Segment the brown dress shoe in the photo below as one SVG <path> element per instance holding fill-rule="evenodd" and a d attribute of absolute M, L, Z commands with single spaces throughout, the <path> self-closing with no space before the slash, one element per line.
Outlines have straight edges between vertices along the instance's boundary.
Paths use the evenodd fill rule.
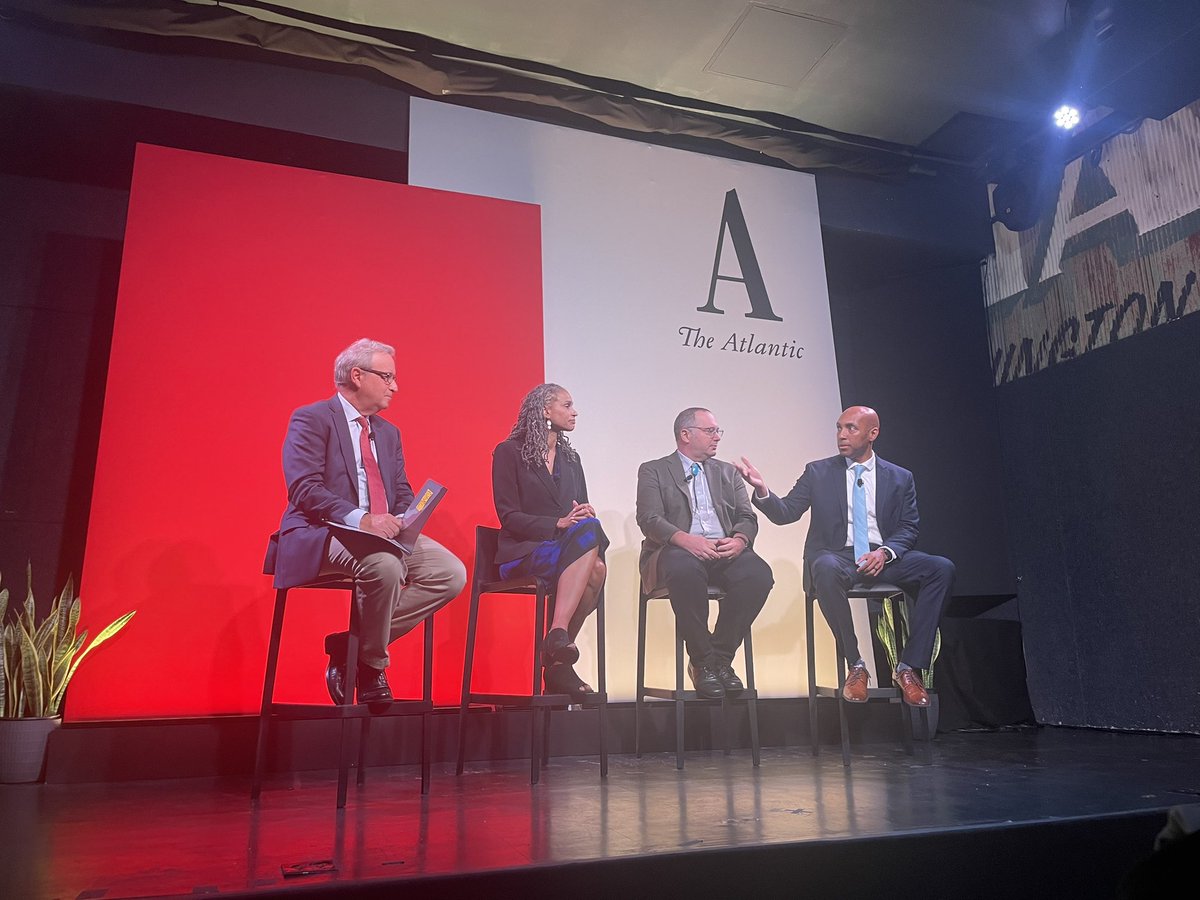
<path fill-rule="evenodd" d="M 864 665 L 857 665 L 850 668 L 842 690 L 842 696 L 847 702 L 860 703 L 866 702 L 868 698 L 868 691 L 869 673 Z"/>
<path fill-rule="evenodd" d="M 927 691 L 923 685 L 918 673 L 912 669 L 904 669 L 893 672 L 893 680 L 900 689 L 905 703 L 914 707 L 928 707 L 930 702 Z"/>

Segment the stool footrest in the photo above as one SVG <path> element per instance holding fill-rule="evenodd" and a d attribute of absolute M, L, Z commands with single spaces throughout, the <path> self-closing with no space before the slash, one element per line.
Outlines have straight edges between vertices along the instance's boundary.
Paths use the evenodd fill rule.
<path fill-rule="evenodd" d="M 398 699 L 391 702 L 385 706 L 381 704 L 328 705 L 309 703 L 272 703 L 267 715 L 309 720 L 334 719 L 345 719 L 388 716 L 409 716 L 433 712 L 434 707 L 431 701 Z"/>
<path fill-rule="evenodd" d="M 471 693 L 468 697 L 468 703 L 526 708 L 530 707 L 561 706 L 571 705 L 576 701 L 568 694 L 545 694 L 533 696 L 528 694 L 495 694 Z"/>
<path fill-rule="evenodd" d="M 673 689 L 646 687 L 641 690 L 642 699 L 651 699 L 671 701 L 704 702 L 718 704 L 726 702 L 740 702 L 753 699 L 758 700 L 756 689 L 746 689 L 734 697 L 716 698 L 701 697 L 695 690 L 677 691 Z"/>

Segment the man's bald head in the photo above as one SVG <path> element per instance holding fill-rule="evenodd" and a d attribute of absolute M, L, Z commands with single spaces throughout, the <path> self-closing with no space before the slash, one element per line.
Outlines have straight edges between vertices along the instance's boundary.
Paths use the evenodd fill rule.
<path fill-rule="evenodd" d="M 837 445 L 839 454 L 857 462 L 863 462 L 871 456 L 873 444 L 877 438 L 880 430 L 878 414 L 871 408 L 864 406 L 852 406 L 843 411 L 836 424 Z"/>

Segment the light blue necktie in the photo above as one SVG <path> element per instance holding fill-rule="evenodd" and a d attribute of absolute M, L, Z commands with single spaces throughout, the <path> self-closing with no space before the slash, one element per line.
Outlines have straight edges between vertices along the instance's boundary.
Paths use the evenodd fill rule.
<path fill-rule="evenodd" d="M 865 466 L 857 463 L 853 468 L 855 478 L 853 488 L 852 500 L 854 553 L 856 561 L 869 551 L 866 495 L 862 475 L 865 470 Z"/>

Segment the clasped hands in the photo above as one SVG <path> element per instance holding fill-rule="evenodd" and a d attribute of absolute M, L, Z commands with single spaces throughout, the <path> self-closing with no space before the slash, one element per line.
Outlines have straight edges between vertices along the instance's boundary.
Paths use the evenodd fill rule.
<path fill-rule="evenodd" d="M 580 504 L 572 500 L 572 509 L 567 515 L 558 519 L 556 523 L 556 527 L 561 530 L 568 529 L 573 525 L 586 518 L 592 518 L 597 517 L 594 508 L 588 503 Z"/>
<path fill-rule="evenodd" d="M 672 542 L 701 560 L 731 559 L 735 558 L 743 552 L 748 545 L 744 537 L 737 534 L 733 536 L 716 539 L 712 539 L 699 535 L 693 535 L 681 531 L 676 533 L 672 538 Z"/>

